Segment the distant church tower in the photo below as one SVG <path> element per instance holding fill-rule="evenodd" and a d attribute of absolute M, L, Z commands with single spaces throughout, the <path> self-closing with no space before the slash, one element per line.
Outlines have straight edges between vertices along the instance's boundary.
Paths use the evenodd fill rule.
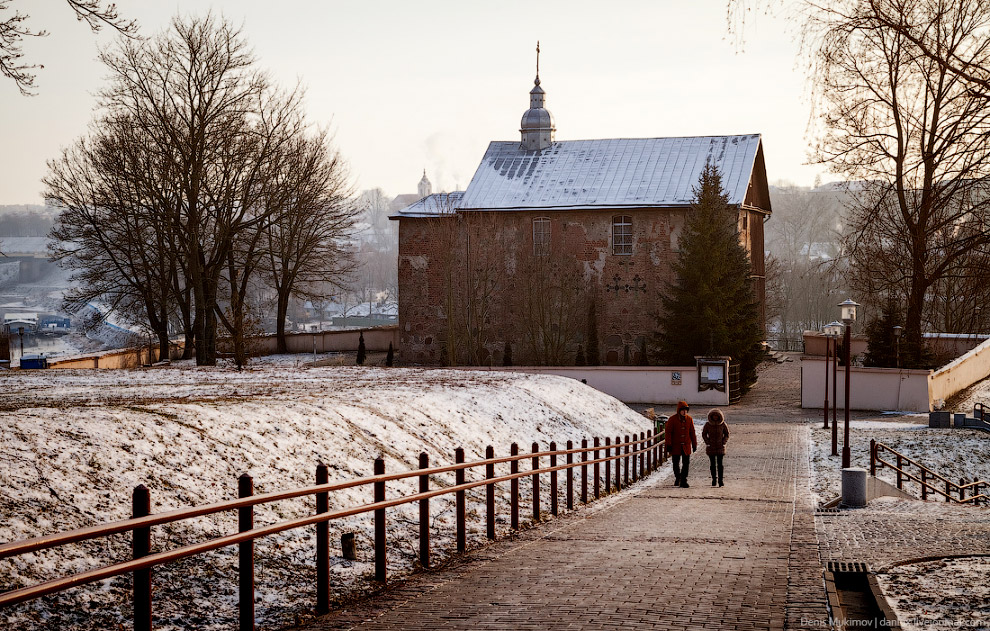
<path fill-rule="evenodd" d="M 432 194 L 432 185 L 426 175 L 425 169 L 424 168 L 423 176 L 418 185 L 418 193 L 421 199 Z"/>
<path fill-rule="evenodd" d="M 540 87 L 539 70 L 539 41 L 536 48 L 537 58 L 536 77 L 534 83 L 534 87 L 530 92 L 530 108 L 523 115 L 521 121 L 521 144 L 526 151 L 542 150 L 550 146 L 555 140 L 555 128 L 552 114 L 544 107 L 545 91 Z"/>

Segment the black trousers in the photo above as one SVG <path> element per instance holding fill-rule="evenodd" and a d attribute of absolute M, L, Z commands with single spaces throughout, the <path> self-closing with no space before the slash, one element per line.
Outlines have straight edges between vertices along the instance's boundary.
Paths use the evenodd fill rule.
<path fill-rule="evenodd" d="M 724 454 L 713 454 L 709 455 L 711 476 L 712 476 L 713 481 L 723 482 L 723 464 Z"/>
<path fill-rule="evenodd" d="M 671 457 L 675 479 L 676 481 L 685 480 L 687 479 L 689 473 L 690 459 L 690 455 L 672 455 Z M 683 460 L 683 469 L 682 466 L 682 458 Z"/>

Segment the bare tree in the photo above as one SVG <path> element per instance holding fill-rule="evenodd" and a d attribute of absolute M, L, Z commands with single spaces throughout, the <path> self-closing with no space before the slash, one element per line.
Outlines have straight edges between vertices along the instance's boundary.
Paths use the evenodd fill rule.
<path fill-rule="evenodd" d="M 240 34 L 227 23 L 209 17 L 172 20 L 172 29 L 149 41 L 127 40 L 101 57 L 112 73 L 111 85 L 101 93 L 102 117 L 94 124 L 93 140 L 54 164 L 48 181 L 54 198 L 61 200 L 66 231 L 59 233 L 71 242 L 60 255 L 72 266 L 96 271 L 102 258 L 112 271 L 126 260 L 131 267 L 91 278 L 93 286 L 113 291 L 115 281 L 128 293 L 132 285 L 146 304 L 154 297 L 156 309 L 172 317 L 177 311 L 200 366 L 216 363 L 218 320 L 232 336 L 237 364 L 246 362 L 245 335 L 250 307 L 248 298 L 271 242 L 272 226 L 291 219 L 299 206 L 307 209 L 306 222 L 317 223 L 313 199 L 326 192 L 326 160 L 311 161 L 304 157 L 323 155 L 308 146 L 299 90 L 279 95 L 257 70 Z M 101 221 L 121 230 L 112 240 L 103 236 Z M 305 263 L 314 256 L 303 243 L 294 256 Z M 152 326 L 157 332 L 168 328 L 159 323 Z M 101 152 L 84 151 L 89 144 Z M 290 279 L 290 291 L 300 286 Z"/>
<path fill-rule="evenodd" d="M 43 37 L 48 35 L 48 31 L 32 29 L 29 25 L 30 16 L 15 9 L 13 15 L 0 21 L 0 74 L 13 81 L 22 95 L 32 95 L 35 87 L 36 70 L 45 68 L 40 64 L 31 64 L 23 61 L 22 40 L 26 37 Z M 114 3 L 101 0 L 65 0 L 79 21 L 86 23 L 93 32 L 99 32 L 104 26 L 108 26 L 125 36 L 132 37 L 136 36 L 138 29 L 138 22 L 120 17 Z M 10 10 L 14 0 L 0 0 L 0 14 Z"/>
<path fill-rule="evenodd" d="M 61 158 L 49 163 L 50 173 L 45 179 L 47 199 L 63 210 L 52 232 L 52 256 L 64 266 L 74 270 L 75 286 L 66 294 L 65 303 L 74 312 L 92 301 L 103 303 L 111 310 L 134 322 L 144 321 L 158 338 L 160 353 L 167 354 L 172 306 L 170 301 L 176 257 L 166 225 L 166 213 L 179 196 L 168 174 L 158 170 L 163 166 L 147 151 L 146 136 L 130 119 L 103 119 L 97 134 L 64 151 Z"/>
<path fill-rule="evenodd" d="M 871 2 L 864 0 L 817 8 L 821 33 L 816 61 L 821 82 L 820 101 L 827 129 L 818 149 L 818 159 L 849 179 L 866 182 L 851 191 L 851 214 L 847 251 L 853 262 L 853 278 L 860 290 L 902 296 L 906 305 L 904 353 L 909 362 L 922 362 L 922 335 L 927 297 L 939 281 L 947 277 L 964 257 L 990 243 L 990 195 L 987 186 L 990 164 L 990 146 L 987 137 L 990 109 L 959 75 L 920 50 L 903 32 L 888 28 L 878 7 L 895 3 L 911 13 L 908 22 L 926 22 L 941 49 L 962 51 L 979 66 L 990 62 L 985 36 L 976 14 L 982 3 L 972 0 L 949 3 L 933 0 Z"/>
<path fill-rule="evenodd" d="M 279 352 L 286 351 L 285 328 L 290 298 L 294 295 L 319 301 L 343 287 L 353 269 L 352 260 L 344 247 L 345 241 L 352 233 L 357 209 L 351 201 L 346 168 L 340 155 L 331 149 L 325 131 L 309 137 L 296 136 L 281 159 L 268 175 L 264 191 L 264 206 L 276 212 L 275 219 L 267 224 L 264 229 L 265 271 L 276 289 L 276 312 L 277 344 Z"/>
<path fill-rule="evenodd" d="M 517 277 L 523 299 L 521 319 L 527 347 L 536 364 L 558 366 L 572 364 L 571 352 L 586 320 L 588 295 L 582 266 L 573 255 L 569 256 L 561 250 L 560 237 L 547 244 L 534 244 L 532 253 L 520 253 Z"/>

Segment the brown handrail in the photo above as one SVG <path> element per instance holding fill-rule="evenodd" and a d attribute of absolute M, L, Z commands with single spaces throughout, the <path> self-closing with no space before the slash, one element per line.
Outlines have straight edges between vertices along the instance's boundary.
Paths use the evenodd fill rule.
<path fill-rule="evenodd" d="M 876 477 L 876 468 L 888 467 L 897 472 L 897 488 L 903 491 L 902 476 L 918 483 L 921 489 L 922 499 L 927 499 L 928 493 L 934 493 L 942 496 L 949 502 L 978 505 L 990 500 L 990 496 L 980 493 L 980 488 L 989 486 L 987 482 L 979 480 L 963 484 L 958 484 L 935 472 L 926 466 L 878 441 L 871 439 L 870 458 L 870 475 Z M 921 472 L 920 478 L 912 474 L 900 465 L 904 461 L 918 468 Z M 887 451 L 897 457 L 897 464 L 890 463 L 879 456 L 881 451 Z M 929 482 L 936 480 L 943 482 L 946 490 L 944 491 Z M 978 494 L 965 497 L 965 491 L 971 488 Z M 954 496 L 953 491 L 959 496 Z"/>
<path fill-rule="evenodd" d="M 0 545 L 1 559 L 129 531 L 147 531 L 152 526 L 233 510 L 251 510 L 257 505 L 312 495 L 318 498 L 332 492 L 365 485 L 382 485 L 386 482 L 411 478 L 423 479 L 439 473 L 461 472 L 474 468 L 531 459 L 536 467 L 497 477 L 491 477 L 347 508 L 323 512 L 258 528 L 250 527 L 240 532 L 162 552 L 134 558 L 130 560 L 25 587 L 0 594 L 0 608 L 31 600 L 78 586 L 131 572 L 147 571 L 152 567 L 285 531 L 370 512 L 384 515 L 384 509 L 415 502 L 424 502 L 436 496 L 461 493 L 467 490 L 531 476 L 538 491 L 538 475 L 582 467 L 582 476 L 587 476 L 587 466 L 624 459 L 628 465 L 630 457 L 643 470 L 644 460 L 652 471 L 663 462 L 662 435 L 648 432 L 632 439 L 608 445 L 614 455 L 591 460 L 583 459 L 558 466 L 538 467 L 539 458 L 550 457 L 552 463 L 558 455 L 585 454 L 602 450 L 602 445 L 572 449 L 544 451 L 406 471 L 397 473 L 368 476 L 340 483 L 325 484 L 247 497 L 118 521 Z M 557 496 L 556 479 L 552 477 L 552 493 Z M 380 553 L 383 563 L 385 550 L 376 550 L 376 562 Z M 534 510 L 539 511 L 538 494 L 534 499 Z M 385 471 L 380 458 L 375 465 Z"/>
<path fill-rule="evenodd" d="M 327 492 L 333 492 L 375 483 L 393 481 L 460 470 L 465 470 L 490 464 L 501 464 L 513 461 L 556 455 L 585 453 L 594 451 L 594 447 L 565 450 L 539 452 L 469 462 L 374 476 L 366 476 L 345 482 L 312 486 L 286 491 L 274 492 L 218 502 L 196 507 L 177 509 L 144 517 L 127 519 L 96 526 L 92 526 L 0 545 L 0 559 L 125 532 L 138 528 L 148 527 L 227 511 Z M 615 445 L 613 447 L 638 445 L 639 440 Z M 640 449 L 635 454 L 644 453 Z"/>

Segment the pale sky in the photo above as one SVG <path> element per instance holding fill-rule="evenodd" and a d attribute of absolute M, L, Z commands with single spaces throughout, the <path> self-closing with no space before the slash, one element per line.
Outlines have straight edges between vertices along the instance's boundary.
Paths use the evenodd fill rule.
<path fill-rule="evenodd" d="M 390 195 L 415 192 L 424 167 L 436 190 L 465 189 L 490 140 L 519 140 L 519 125 L 535 75 L 535 44 L 541 42 L 540 77 L 560 140 L 762 133 L 769 180 L 810 186 L 823 168 L 807 165 L 809 108 L 807 85 L 792 32 L 783 20 L 761 15 L 747 24 L 745 49 L 740 50 L 727 33 L 725 0 L 504 1 L 483 3 L 464 0 L 325 1 L 309 0 L 116 0 L 121 15 L 139 20 L 144 35 L 160 32 L 177 12 L 199 14 L 211 9 L 241 26 L 262 67 L 284 86 L 305 85 L 310 122 L 330 127 L 358 190 L 381 187 Z M 75 19 L 65 0 L 15 0 L 13 7 L 32 14 L 31 27 L 48 29 L 50 37 L 25 41 L 25 59 L 46 65 L 38 74 L 38 96 L 21 97 L 12 81 L 0 79 L 0 204 L 40 204 L 46 162 L 82 135 L 93 117 L 94 96 L 105 84 L 106 71 L 96 59 L 98 48 L 113 41 L 111 32 L 95 35 Z"/>

